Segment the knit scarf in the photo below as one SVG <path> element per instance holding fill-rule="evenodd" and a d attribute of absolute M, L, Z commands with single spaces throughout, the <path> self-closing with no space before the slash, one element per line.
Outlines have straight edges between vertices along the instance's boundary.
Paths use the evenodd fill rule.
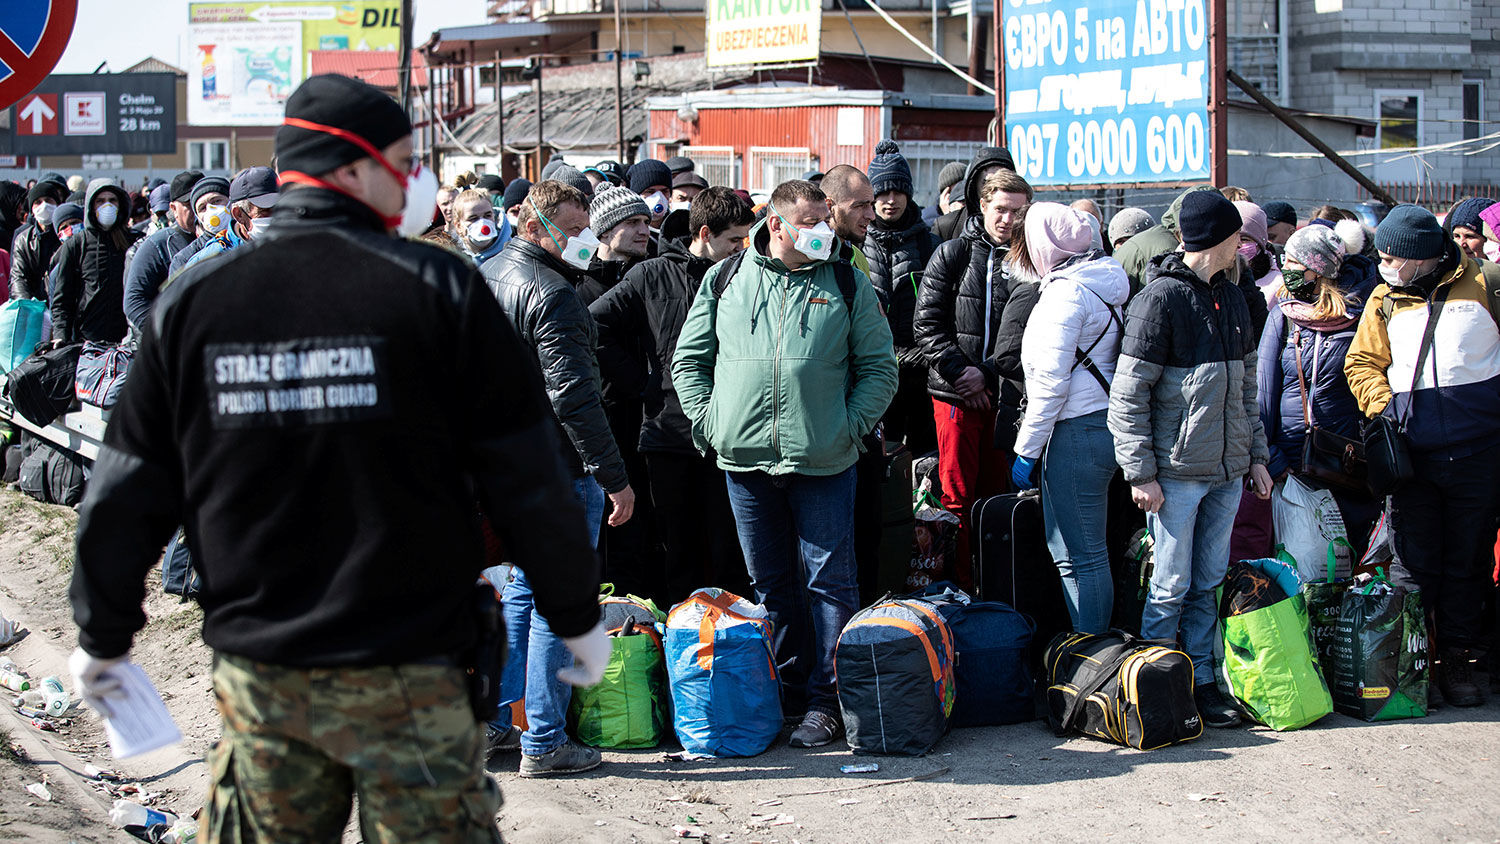
<path fill-rule="evenodd" d="M 1305 329 L 1323 332 L 1336 331 L 1350 327 L 1358 322 L 1358 316 L 1328 317 L 1319 318 L 1315 316 L 1315 309 L 1313 305 L 1292 299 L 1284 299 L 1279 302 L 1279 307 L 1287 319 Z"/>

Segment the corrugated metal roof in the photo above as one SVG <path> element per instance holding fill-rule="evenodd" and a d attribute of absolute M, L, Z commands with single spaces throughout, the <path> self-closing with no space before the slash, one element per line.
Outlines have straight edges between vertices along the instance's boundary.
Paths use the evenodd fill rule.
<path fill-rule="evenodd" d="M 588 87 L 573 90 L 551 91 L 543 87 L 544 137 L 547 146 L 563 151 L 578 147 L 612 146 L 616 139 L 616 127 L 613 89 Z M 505 136 L 507 149 L 524 154 L 535 150 L 537 133 L 536 100 L 534 93 L 508 97 L 505 102 Z M 671 93 L 671 89 L 663 87 L 631 87 L 623 90 L 622 103 L 626 138 L 647 136 L 647 115 L 645 103 L 648 96 Z M 453 133 L 462 144 L 472 149 L 482 144 L 493 149 L 496 137 L 495 103 L 482 104 Z"/>
<path fill-rule="evenodd" d="M 486 52 L 506 43 L 541 38 L 549 36 L 587 34 L 598 29 L 596 21 L 578 21 L 499 23 L 445 28 L 433 32 L 423 48 L 432 53 L 444 53 L 473 46 L 477 50 Z"/>
<path fill-rule="evenodd" d="M 399 86 L 399 73 L 400 57 L 396 51 L 388 50 L 309 50 L 311 74 L 333 73 L 359 79 L 375 87 L 394 90 Z M 412 86 L 426 87 L 428 83 L 425 57 L 418 51 L 412 50 Z"/>

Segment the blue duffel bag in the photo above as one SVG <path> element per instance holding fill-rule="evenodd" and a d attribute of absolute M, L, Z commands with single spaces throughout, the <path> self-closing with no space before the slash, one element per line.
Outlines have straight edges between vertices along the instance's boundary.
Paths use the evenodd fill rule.
<path fill-rule="evenodd" d="M 975 601 L 966 593 L 947 583 L 934 583 L 921 598 L 934 604 L 952 631 L 957 657 L 955 668 L 957 694 L 950 724 L 955 727 L 966 727 L 1011 724 L 1035 720 L 1037 716 L 1034 692 L 1034 681 L 1026 655 L 1034 634 L 1034 624 L 1028 617 L 1003 602 Z"/>

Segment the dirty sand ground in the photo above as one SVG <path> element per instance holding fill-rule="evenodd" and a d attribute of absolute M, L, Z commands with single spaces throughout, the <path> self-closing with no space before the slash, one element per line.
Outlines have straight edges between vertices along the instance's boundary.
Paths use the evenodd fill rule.
<path fill-rule="evenodd" d="M 604 766 L 589 775 L 557 780 L 521 780 L 514 775 L 518 757 L 499 759 L 492 767 L 507 797 L 499 822 L 508 842 L 667 842 L 691 818 L 710 840 L 742 842 L 911 842 L 964 840 L 1277 841 L 1342 840 L 1500 842 L 1500 701 L 1476 710 L 1441 709 L 1427 719 L 1370 725 L 1335 714 L 1302 731 L 1280 734 L 1261 728 L 1211 732 L 1188 745 L 1150 752 L 1132 751 L 1089 739 L 1057 739 L 1040 723 L 952 732 L 928 758 L 880 758 L 878 774 L 843 775 L 837 769 L 855 759 L 845 749 L 797 752 L 781 745 L 756 759 L 666 762 L 662 751 L 606 752 Z M 201 800 L 205 779 L 201 757 L 217 732 L 196 606 L 160 593 L 157 580 L 149 591 L 149 625 L 137 641 L 135 656 L 162 690 L 186 738 L 182 745 L 118 764 L 109 760 L 101 729 L 90 713 L 55 734 L 36 731 L 7 707 L 0 707 L 0 744 L 20 747 L 26 762 L 0 752 L 0 840 L 21 842 L 134 841 L 105 822 L 109 798 L 81 775 L 86 763 L 118 769 L 170 809 L 191 812 Z M 9 490 L 0 491 L 0 614 L 21 620 L 33 632 L 4 652 L 36 676 L 65 673 L 65 659 L 75 642 L 66 597 L 74 516 L 70 510 L 40 505 Z M 928 779 L 831 793 L 802 794 L 925 775 Z M 54 799 L 43 803 L 23 789 L 45 777 Z"/>

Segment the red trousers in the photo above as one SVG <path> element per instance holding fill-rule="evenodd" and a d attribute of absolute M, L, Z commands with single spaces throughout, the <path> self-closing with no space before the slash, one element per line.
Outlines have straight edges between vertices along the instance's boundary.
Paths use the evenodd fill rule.
<path fill-rule="evenodd" d="M 973 549 L 971 541 L 971 509 L 977 500 L 1008 491 L 1011 454 L 994 449 L 995 412 L 972 410 L 934 398 L 933 402 L 939 458 L 939 477 L 942 487 L 941 504 L 960 519 L 955 566 L 947 575 L 964 589 L 971 590 L 973 586 Z"/>

